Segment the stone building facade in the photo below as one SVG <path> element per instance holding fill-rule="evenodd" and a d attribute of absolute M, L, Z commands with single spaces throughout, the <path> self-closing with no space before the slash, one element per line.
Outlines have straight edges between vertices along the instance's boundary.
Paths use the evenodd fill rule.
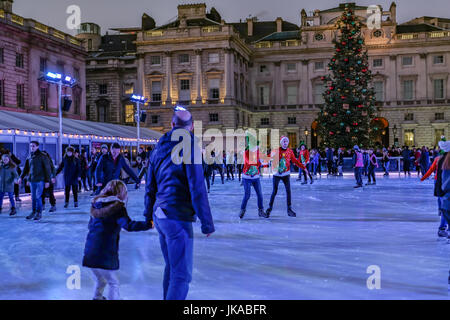
<path fill-rule="evenodd" d="M 327 66 L 334 52 L 333 40 L 338 36 L 335 23 L 344 9 L 344 4 L 325 10 L 315 10 L 311 16 L 302 10 L 298 22 L 291 23 L 278 18 L 274 21 L 259 21 L 256 17 L 233 23 L 225 22 L 214 8 L 208 12 L 205 4 L 178 5 L 178 17 L 167 25 L 139 28 L 136 35 L 137 71 L 136 89 L 149 98 L 147 126 L 162 132 L 169 130 L 173 105 L 187 105 L 196 120 L 202 120 L 204 129 L 273 128 L 290 137 L 293 147 L 305 139 L 311 147 L 321 143 L 316 134 L 317 124 L 316 119 L 322 100 L 323 84 L 320 78 L 329 72 Z M 363 23 L 363 32 L 368 50 L 370 66 L 374 76 L 373 84 L 377 94 L 377 121 L 381 126 L 379 142 L 385 145 L 435 145 L 442 134 L 450 135 L 450 82 L 448 78 L 450 71 L 450 31 L 447 19 L 428 17 L 417 18 L 401 25 L 396 21 L 397 6 L 394 2 L 386 12 L 380 5 L 381 25 L 373 29 L 366 27 L 368 7 L 350 4 Z"/>
<path fill-rule="evenodd" d="M 77 119 L 86 119 L 85 94 L 85 60 L 86 54 L 79 40 L 71 36 L 32 19 L 27 19 L 13 13 L 13 0 L 0 0 L 0 109 L 12 111 L 32 113 L 51 116 L 56 116 L 58 112 L 58 90 L 57 85 L 48 83 L 40 79 L 46 72 L 51 71 L 74 77 L 78 81 L 74 88 L 63 88 L 63 95 L 71 96 L 72 104 L 70 112 L 64 112 L 62 116 Z"/>

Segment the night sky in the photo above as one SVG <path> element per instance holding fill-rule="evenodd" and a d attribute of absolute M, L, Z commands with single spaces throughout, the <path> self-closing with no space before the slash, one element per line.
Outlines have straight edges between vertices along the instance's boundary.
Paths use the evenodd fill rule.
<path fill-rule="evenodd" d="M 201 1 L 191 0 L 62 0 L 14 0 L 14 13 L 27 18 L 31 18 L 71 34 L 76 33 L 66 27 L 66 21 L 68 17 L 66 10 L 69 5 L 78 5 L 81 9 L 81 22 L 94 22 L 101 25 L 103 35 L 110 27 L 131 27 L 140 26 L 141 15 L 145 12 L 155 19 L 158 26 L 177 18 L 177 4 L 190 3 L 206 3 L 208 12 L 213 5 L 227 22 L 237 22 L 241 19 L 245 20 L 249 15 L 258 16 L 259 20 L 274 20 L 279 16 L 285 20 L 293 23 L 300 24 L 300 12 L 303 7 L 309 13 L 316 9 L 323 10 L 338 6 L 338 4 L 346 1 L 330 0 L 309 1 L 305 0 L 205 0 Z M 416 17 L 425 16 L 434 16 L 446 18 L 450 18 L 450 0 L 397 0 L 397 18 L 400 23 Z M 388 0 L 360 0 L 355 2 L 360 5 L 382 4 L 383 10 L 387 11 L 392 1 Z"/>

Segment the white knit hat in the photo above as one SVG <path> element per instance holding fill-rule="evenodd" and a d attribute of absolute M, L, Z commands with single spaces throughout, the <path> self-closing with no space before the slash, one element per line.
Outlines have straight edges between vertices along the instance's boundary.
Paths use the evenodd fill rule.
<path fill-rule="evenodd" d="M 450 141 L 439 141 L 438 146 L 439 144 L 439 148 L 445 152 L 450 152 Z"/>

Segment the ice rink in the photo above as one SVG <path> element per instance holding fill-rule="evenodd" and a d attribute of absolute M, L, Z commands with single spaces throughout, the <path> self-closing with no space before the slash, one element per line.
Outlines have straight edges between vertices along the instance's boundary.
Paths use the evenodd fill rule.
<path fill-rule="evenodd" d="M 302 185 L 292 177 L 293 208 L 298 214 L 297 218 L 287 217 L 284 185 L 280 185 L 271 218 L 267 220 L 257 217 L 256 196 L 253 189 L 245 217 L 241 222 L 238 217 L 243 189 L 236 180 L 221 184 L 218 176 L 210 194 L 210 203 L 217 231 L 208 239 L 201 234 L 198 221 L 195 226 L 194 271 L 188 299 L 428 299 L 449 299 L 447 282 L 450 265 L 450 244 L 436 236 L 439 220 L 432 179 L 421 184 L 415 174 L 409 179 L 394 173 L 389 177 L 378 176 L 378 185 L 353 190 L 354 181 L 352 176 L 323 178 L 310 185 Z M 80 198 L 80 208 L 74 210 L 72 201 L 69 208 L 64 210 L 62 194 L 58 193 L 57 213 L 45 213 L 41 222 L 26 221 L 25 217 L 30 211 L 30 200 L 24 200 L 16 217 L 9 217 L 7 198 L 0 219 L 0 299 L 92 299 L 94 283 L 89 272 L 81 264 L 89 216 L 90 197 L 85 192 Z M 163 258 L 160 251 L 157 230 L 130 234 L 122 230 L 120 246 L 120 268 L 121 294 L 124 299 L 162 299 Z M 137 220 L 143 219 L 144 187 L 137 191 L 131 190 L 128 210 L 131 217 Z M 81 289 L 69 290 L 66 285 L 67 269 L 70 265 L 81 266 Z M 368 290 L 367 284 L 369 266 L 380 267 L 381 289 Z M 272 179 L 267 177 L 261 181 L 266 209 L 272 189 Z"/>

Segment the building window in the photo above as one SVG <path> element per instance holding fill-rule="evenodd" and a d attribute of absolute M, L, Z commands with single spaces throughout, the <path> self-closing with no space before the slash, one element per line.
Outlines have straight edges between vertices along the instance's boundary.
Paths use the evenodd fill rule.
<path fill-rule="evenodd" d="M 219 114 L 217 113 L 211 113 L 210 112 L 209 117 L 210 122 L 218 122 L 219 120 Z"/>
<path fill-rule="evenodd" d="M 264 126 L 265 125 L 269 125 L 270 123 L 270 119 L 268 118 L 261 118 L 260 120 L 260 124 Z"/>
<path fill-rule="evenodd" d="M 324 40 L 324 35 L 322 33 L 319 33 L 315 34 L 314 38 L 316 41 L 320 41 Z"/>
<path fill-rule="evenodd" d="M 161 87 L 161 82 L 159 81 L 152 81 L 151 83 L 152 97 L 152 101 L 156 102 L 160 102 L 162 100 Z"/>
<path fill-rule="evenodd" d="M 314 100 L 314 104 L 323 104 L 324 102 L 323 94 L 325 89 L 323 84 L 321 83 L 316 83 L 314 86 L 314 97 L 313 95 Z"/>
<path fill-rule="evenodd" d="M 20 68 L 24 68 L 24 55 L 19 53 L 16 53 L 16 67 Z"/>
<path fill-rule="evenodd" d="M 24 107 L 24 84 L 17 84 L 16 87 L 16 97 L 17 107 Z"/>
<path fill-rule="evenodd" d="M 99 87 L 99 94 L 102 95 L 106 95 L 108 93 L 108 89 L 107 84 L 100 84 Z"/>
<path fill-rule="evenodd" d="M 435 141 L 434 145 L 438 145 L 441 140 L 444 135 L 445 137 L 445 130 L 443 129 L 435 129 Z"/>
<path fill-rule="evenodd" d="M 43 110 L 47 111 L 48 107 L 48 89 L 46 88 L 40 88 L 40 109 Z"/>
<path fill-rule="evenodd" d="M 260 73 L 263 73 L 268 71 L 267 66 L 265 65 L 260 65 L 259 70 Z"/>
<path fill-rule="evenodd" d="M 287 72 L 295 72 L 296 70 L 296 64 L 294 63 L 288 63 L 287 62 L 286 67 Z"/>
<path fill-rule="evenodd" d="M 150 60 L 151 65 L 161 65 L 161 56 L 152 56 L 151 55 Z"/>
<path fill-rule="evenodd" d="M 102 104 L 98 106 L 98 121 L 101 122 L 107 122 L 107 106 L 104 104 Z"/>
<path fill-rule="evenodd" d="M 433 64 L 443 64 L 444 62 L 444 56 L 442 55 L 436 55 L 438 56 L 434 56 L 433 59 Z"/>
<path fill-rule="evenodd" d="M 414 140 L 415 138 L 414 129 L 406 129 L 404 132 L 404 144 L 407 146 L 414 146 Z"/>
<path fill-rule="evenodd" d="M 124 84 L 124 94 L 129 95 L 133 94 L 134 92 L 134 84 L 132 83 L 128 84 Z"/>
<path fill-rule="evenodd" d="M 414 81 L 412 80 L 404 80 L 403 83 L 403 99 L 406 100 L 413 100 L 414 98 Z"/>
<path fill-rule="evenodd" d="M 406 113 L 404 117 L 404 120 L 407 121 L 413 121 L 414 119 L 414 114 L 412 113 Z"/>
<path fill-rule="evenodd" d="M 209 79 L 209 99 L 214 100 L 216 100 L 220 98 L 220 79 Z"/>
<path fill-rule="evenodd" d="M 92 39 L 88 39 L 88 51 L 91 51 L 93 48 L 93 43 Z"/>
<path fill-rule="evenodd" d="M 374 89 L 376 101 L 384 101 L 384 82 L 382 81 L 375 81 L 374 84 Z"/>
<path fill-rule="evenodd" d="M 220 61 L 219 53 L 209 53 L 208 56 L 208 62 L 211 63 L 219 63 Z"/>
<path fill-rule="evenodd" d="M 185 64 L 189 63 L 190 59 L 190 58 L 189 54 L 180 54 L 179 57 L 179 63 L 181 64 Z"/>
<path fill-rule="evenodd" d="M 151 124 L 158 124 L 159 122 L 159 116 L 157 115 L 152 115 L 151 118 Z"/>
<path fill-rule="evenodd" d="M 383 59 L 379 58 L 378 59 L 374 59 L 373 62 L 373 67 L 382 67 L 383 65 Z"/>
<path fill-rule="evenodd" d="M 290 133 L 288 133 L 289 143 L 289 148 L 297 148 L 297 133 L 288 132 Z"/>
<path fill-rule="evenodd" d="M 181 81 L 180 79 L 180 86 L 179 97 L 179 101 L 189 101 L 191 100 L 190 89 L 190 80 L 186 79 L 182 79 Z"/>
<path fill-rule="evenodd" d="M 287 87 L 287 99 L 286 103 L 289 105 L 293 105 L 297 104 L 297 86 L 293 85 L 291 85 Z"/>
<path fill-rule="evenodd" d="M 0 64 L 3 64 L 4 62 L 4 48 L 0 48 Z"/>
<path fill-rule="evenodd" d="M 127 104 L 129 105 L 125 105 L 125 123 L 134 123 L 134 105 L 132 104 Z"/>
<path fill-rule="evenodd" d="M 296 117 L 288 117 L 288 124 L 291 125 L 295 125 L 296 123 Z"/>
<path fill-rule="evenodd" d="M 40 58 L 40 72 L 45 73 L 47 69 L 47 59 L 45 58 Z"/>
<path fill-rule="evenodd" d="M 5 80 L 0 80 L 0 106 L 4 106 L 5 104 Z"/>
<path fill-rule="evenodd" d="M 324 70 L 324 65 L 323 61 L 318 61 L 320 62 L 315 62 L 314 65 L 314 69 L 315 71 Z"/>
<path fill-rule="evenodd" d="M 444 113 L 435 113 L 435 120 L 444 120 Z"/>
<path fill-rule="evenodd" d="M 267 86 L 260 86 L 259 89 L 259 101 L 260 105 L 265 105 L 269 104 L 269 87 Z"/>
<path fill-rule="evenodd" d="M 444 80 L 442 79 L 436 79 L 433 81 L 434 87 L 434 99 L 444 99 Z"/>
<path fill-rule="evenodd" d="M 402 65 L 405 66 L 409 66 L 413 65 L 413 57 L 411 56 L 404 56 L 406 57 L 402 57 Z"/>

